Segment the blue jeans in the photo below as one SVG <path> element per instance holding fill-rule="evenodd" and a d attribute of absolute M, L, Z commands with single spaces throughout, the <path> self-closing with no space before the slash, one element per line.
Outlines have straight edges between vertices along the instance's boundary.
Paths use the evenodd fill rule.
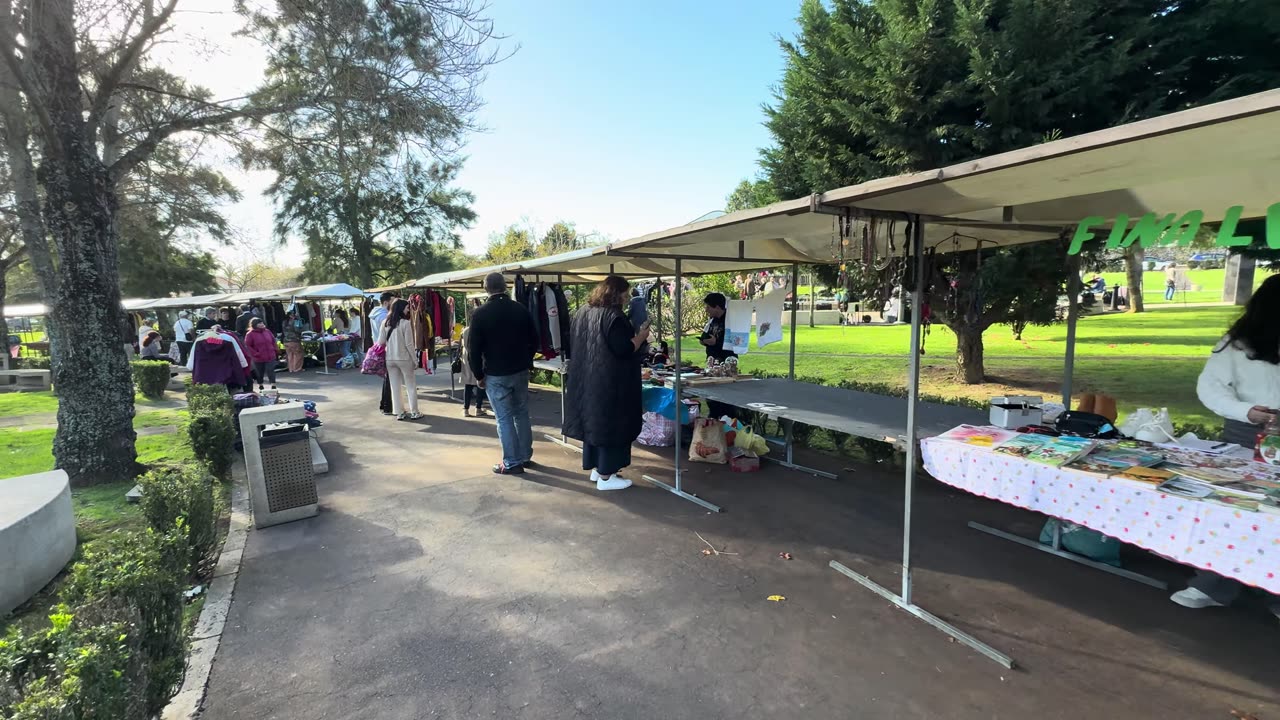
<path fill-rule="evenodd" d="M 1171 286 L 1166 286 L 1165 299 L 1168 301 L 1173 301 L 1175 294 L 1175 287 Z"/>
<path fill-rule="evenodd" d="M 497 423 L 497 432 L 502 448 L 504 465 L 510 467 L 522 465 L 532 459 L 532 435 L 528 410 L 528 373 L 521 372 L 513 375 L 485 377 L 485 389 Z"/>

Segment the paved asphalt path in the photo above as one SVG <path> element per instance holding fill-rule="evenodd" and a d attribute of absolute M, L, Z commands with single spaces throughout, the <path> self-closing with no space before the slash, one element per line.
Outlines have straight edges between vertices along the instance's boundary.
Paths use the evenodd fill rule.
<path fill-rule="evenodd" d="M 1280 719 L 1280 628 L 1258 608 L 1192 612 L 1172 605 L 1161 592 L 967 530 L 969 518 L 1034 535 L 1040 518 L 923 481 L 916 514 L 917 599 L 923 606 L 1017 658 L 1021 668 L 1006 671 L 827 568 L 833 558 L 893 586 L 900 561 L 901 473 L 890 468 L 812 456 L 805 461 L 842 471 L 838 483 L 773 468 L 748 476 L 698 466 L 687 483 L 728 510 L 715 516 L 648 485 L 604 495 L 582 480 L 578 457 L 541 440 L 534 451 L 543 468 L 522 478 L 496 477 L 487 468 L 498 457 L 492 421 L 461 418 L 460 408 L 429 387 L 422 392 L 425 421 L 396 423 L 376 413 L 377 380 L 348 374 L 284 380 L 284 391 L 319 401 L 331 471 L 319 480 L 323 511 L 316 518 L 252 532 L 202 715 L 205 720 L 478 718 L 529 719 L 955 718 L 1230 718 L 1232 708 Z M 555 392 L 539 390 L 533 401 L 535 421 L 549 429 L 559 422 Z M 1186 571 L 1142 555 L 1137 566 L 1180 583 Z M 640 452 L 643 470 L 667 477 L 670 459 Z M 726 554 L 706 556 L 697 533 Z"/>

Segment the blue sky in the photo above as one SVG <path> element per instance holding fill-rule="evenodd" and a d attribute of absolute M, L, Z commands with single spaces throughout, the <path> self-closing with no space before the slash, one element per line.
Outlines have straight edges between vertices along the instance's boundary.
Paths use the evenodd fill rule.
<path fill-rule="evenodd" d="M 575 222 L 581 232 L 599 231 L 617 240 L 681 224 L 723 206 L 723 199 L 739 180 L 755 174 L 758 149 L 769 142 L 760 107 L 781 77 L 782 58 L 775 35 L 793 36 L 798 2 L 781 0 L 620 3 L 566 1 L 493 0 L 490 13 L 508 45 L 520 44 L 513 57 L 492 68 L 482 91 L 487 103 L 478 119 L 488 130 L 471 138 L 459 184 L 475 193 L 479 222 L 463 236 L 469 252 L 482 252 L 489 234 L 525 217 L 540 230 L 561 219 Z"/>
<path fill-rule="evenodd" d="M 479 220 L 462 235 L 467 251 L 482 254 L 490 234 L 526 221 L 542 231 L 558 220 L 574 222 L 582 233 L 597 232 L 616 240 L 684 224 L 723 205 L 724 198 L 740 180 L 756 174 L 758 149 L 769 142 L 761 108 L 782 76 L 782 55 L 775 36 L 793 37 L 799 0 L 656 0 L 642 4 L 579 0 L 491 0 L 490 13 L 507 49 L 519 46 L 513 56 L 491 68 L 481 92 L 486 102 L 477 119 L 487 129 L 470 137 L 459 185 L 474 193 Z M 172 70 L 226 98 L 242 95 L 260 82 L 264 58 L 261 48 L 233 33 L 242 25 L 229 0 L 184 0 L 174 18 L 175 29 L 156 53 Z M 293 267 L 302 263 L 300 242 L 280 248 L 271 240 L 272 206 L 261 194 L 271 181 L 270 173 L 241 170 L 229 155 L 214 160 L 244 192 L 244 200 L 225 209 L 242 240 L 236 248 L 219 250 L 219 256 L 235 261 L 268 260 Z"/>

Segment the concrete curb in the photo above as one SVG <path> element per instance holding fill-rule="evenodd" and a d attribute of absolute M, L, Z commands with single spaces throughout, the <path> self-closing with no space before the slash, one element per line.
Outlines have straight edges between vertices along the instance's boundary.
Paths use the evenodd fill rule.
<path fill-rule="evenodd" d="M 233 480 L 229 529 L 207 590 L 206 601 L 191 637 L 191 644 L 182 686 L 163 711 L 161 720 L 194 720 L 201 710 L 209 679 L 233 596 L 247 536 L 252 526 L 248 497 L 246 473 L 242 459 L 237 459 L 232 468 Z"/>

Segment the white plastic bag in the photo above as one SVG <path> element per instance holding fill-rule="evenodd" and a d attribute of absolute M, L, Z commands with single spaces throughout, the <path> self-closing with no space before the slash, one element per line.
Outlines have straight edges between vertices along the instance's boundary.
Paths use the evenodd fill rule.
<path fill-rule="evenodd" d="M 1166 408 L 1155 409 L 1151 408 L 1140 408 L 1126 417 L 1120 428 L 1121 433 L 1130 438 L 1155 443 L 1174 441 L 1173 426 Z"/>

